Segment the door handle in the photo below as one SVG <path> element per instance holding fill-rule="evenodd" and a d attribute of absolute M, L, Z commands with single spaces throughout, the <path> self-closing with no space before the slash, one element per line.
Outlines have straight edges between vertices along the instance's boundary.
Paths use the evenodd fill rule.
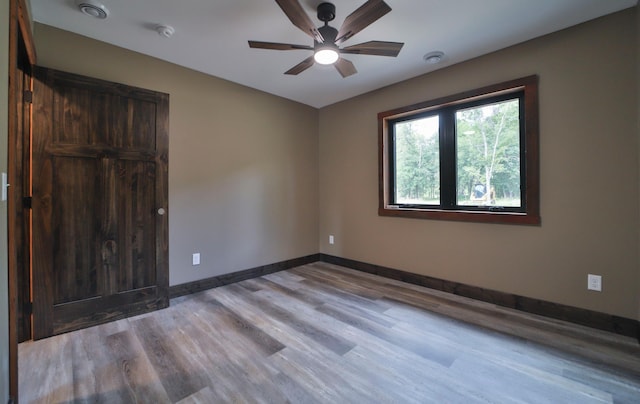
<path fill-rule="evenodd" d="M 158 214 L 162 216 L 163 215 L 167 212 L 166 211 L 164 208 L 159 208 L 157 211 Z"/>

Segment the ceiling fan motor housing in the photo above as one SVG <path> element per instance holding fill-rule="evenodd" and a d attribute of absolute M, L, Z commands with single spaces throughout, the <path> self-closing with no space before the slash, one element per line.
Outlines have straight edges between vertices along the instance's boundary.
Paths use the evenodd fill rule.
<path fill-rule="evenodd" d="M 318 30 L 324 39 L 324 44 L 334 44 L 338 33 L 338 30 L 328 25 L 326 25 L 319 28 L 318 29 Z M 317 40 L 316 43 L 317 45 Z"/>
<path fill-rule="evenodd" d="M 319 20 L 326 23 L 330 21 L 334 20 L 336 12 L 336 8 L 334 4 L 325 2 L 318 5 L 317 10 L 317 16 Z"/>

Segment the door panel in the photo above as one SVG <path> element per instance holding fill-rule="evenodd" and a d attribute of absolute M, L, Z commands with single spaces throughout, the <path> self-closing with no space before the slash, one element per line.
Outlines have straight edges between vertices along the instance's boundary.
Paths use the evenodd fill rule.
<path fill-rule="evenodd" d="M 34 338 L 40 338 L 168 306 L 168 217 L 157 213 L 159 208 L 167 208 L 168 95 L 43 68 L 36 68 L 34 73 L 33 180 L 33 255 Z"/>
<path fill-rule="evenodd" d="M 106 140 L 108 127 L 106 103 L 106 95 L 94 92 L 86 88 L 64 88 L 55 88 L 54 97 L 55 102 L 52 106 L 53 110 L 53 135 L 55 144 L 69 144 L 86 145 L 98 143 L 102 143 Z"/>
<path fill-rule="evenodd" d="M 94 229 L 97 215 L 96 208 L 96 180 L 98 176 L 98 170 L 94 160 L 86 158 L 53 157 L 53 188 L 59 194 L 65 196 L 53 198 L 53 213 L 52 217 L 53 227 L 53 251 L 64 252 L 53 255 L 53 281 L 55 289 L 54 298 L 54 304 L 61 304 L 97 296 L 101 294 L 97 277 L 96 240 Z"/>
<path fill-rule="evenodd" d="M 120 238 L 124 243 L 120 259 L 120 266 L 118 282 L 116 291 L 121 292 L 126 290 L 143 288 L 156 284 L 155 272 L 146 271 L 146 267 L 155 266 L 155 257 L 152 253 L 155 248 L 155 217 L 144 214 L 146 207 L 152 205 L 154 196 L 155 173 L 154 164 L 147 162 L 120 160 L 117 166 L 120 192 L 118 192 L 118 203 L 120 215 L 119 221 L 121 225 L 120 232 Z"/>
<path fill-rule="evenodd" d="M 120 99 L 127 104 L 123 104 L 123 113 L 120 118 L 123 123 L 117 127 L 125 129 L 124 133 L 113 136 L 112 141 L 114 146 L 132 149 L 151 150 L 155 150 L 156 146 L 155 143 L 156 139 L 155 128 L 156 104 L 148 101 L 136 99 Z"/>

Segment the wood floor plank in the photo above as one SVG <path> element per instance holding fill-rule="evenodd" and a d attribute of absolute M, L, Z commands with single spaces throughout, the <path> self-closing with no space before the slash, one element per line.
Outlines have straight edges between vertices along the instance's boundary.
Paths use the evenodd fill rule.
<path fill-rule="evenodd" d="M 130 396 L 126 388 L 125 383 L 117 363 L 110 360 L 109 352 L 106 348 L 105 340 L 113 332 L 121 329 L 122 324 L 111 323 L 67 334 L 74 347 L 74 355 L 71 360 L 74 371 L 73 385 L 74 389 L 74 397 L 83 397 L 85 402 L 103 401 L 108 402 L 121 402 L 129 400 Z M 77 338 L 82 334 L 84 338 Z"/>
<path fill-rule="evenodd" d="M 255 389 L 255 384 L 245 382 L 256 378 L 257 372 L 250 366 L 244 364 L 259 364 L 259 360 L 249 361 L 238 352 L 242 349 L 230 343 L 224 338 L 212 331 L 215 327 L 208 316 L 202 316 L 206 313 L 197 313 L 191 318 L 190 325 L 185 327 L 185 333 L 191 336 L 196 342 L 188 350 L 189 357 L 197 361 L 202 367 L 202 375 L 209 379 L 209 388 L 206 392 L 207 396 L 213 396 L 217 398 L 211 402 L 236 402 L 247 401 L 258 402 L 249 398 L 260 394 Z"/>
<path fill-rule="evenodd" d="M 319 262 L 174 299 L 167 309 L 45 339 L 19 344 L 20 401 L 28 403 L 126 403 L 133 402 L 178 403 L 609 403 L 638 403 L 640 395 L 640 345 L 632 339 L 533 315 L 333 265 Z"/>
<path fill-rule="evenodd" d="M 202 373 L 208 377 L 214 393 L 221 397 L 220 402 L 234 402 L 247 400 L 251 402 L 284 402 L 284 394 L 272 385 L 268 383 L 279 370 L 272 369 L 263 359 L 268 356 L 260 346 L 256 344 L 256 337 L 246 338 L 246 332 L 239 334 L 231 327 L 226 327 L 225 322 L 228 318 L 223 307 L 208 295 L 198 299 L 199 304 L 195 305 L 183 304 L 183 309 L 194 314 L 185 324 L 180 324 L 180 328 L 195 341 L 194 348 L 197 352 L 195 356 L 199 358 L 204 357 Z M 266 353 L 281 350 L 279 345 L 277 350 L 270 350 Z M 189 352 L 187 357 L 193 357 L 194 353 Z M 243 398 L 237 397 L 240 391 Z M 247 321 L 238 316 L 243 323 Z M 216 310 L 208 310 L 214 306 Z M 188 316 L 185 312 L 183 318 Z M 248 385 L 247 380 L 252 380 Z"/>
<path fill-rule="evenodd" d="M 19 353 L 21 362 L 19 367 L 20 375 L 19 382 L 21 383 L 20 390 L 21 398 L 30 403 L 45 403 L 59 401 L 63 401 L 69 397 L 73 397 L 74 391 L 73 381 L 70 370 L 72 363 L 67 360 L 69 352 L 64 352 L 70 338 L 66 335 L 62 335 L 46 344 L 37 344 L 30 342 L 21 344 Z M 28 389 L 24 387 L 25 380 L 37 380 L 37 383 L 29 384 Z"/>
<path fill-rule="evenodd" d="M 106 339 L 106 345 L 114 360 L 119 365 L 124 383 L 130 395 L 131 400 L 140 403 L 148 403 L 169 402 L 169 397 L 166 391 L 160 382 L 157 374 L 154 368 L 149 361 L 146 355 L 142 355 L 143 349 L 136 337 L 132 331 L 126 330 L 110 335 Z M 81 393 L 75 395 L 82 397 Z"/>
<path fill-rule="evenodd" d="M 93 374 L 93 368 L 90 354 L 85 350 L 81 340 L 72 339 L 72 364 L 74 397 L 90 397 L 97 392 L 96 383 L 95 379 L 91 377 L 86 377 Z"/>
<path fill-rule="evenodd" d="M 292 289 L 267 279 L 258 278 L 244 282 L 242 283 L 252 283 L 260 287 L 258 290 L 269 289 L 305 303 L 313 307 L 318 306 L 324 303 L 325 301 L 303 291 L 301 285 L 297 285 L 297 289 Z"/>
<path fill-rule="evenodd" d="M 179 401 L 177 404 L 207 404 L 211 403 L 220 402 L 220 397 L 216 395 L 210 387 L 206 387 L 201 390 Z"/>
<path fill-rule="evenodd" d="M 396 328 L 435 344 L 446 345 L 451 349 L 455 349 L 458 354 L 472 355 L 483 357 L 485 361 L 495 358 L 507 358 L 518 363 L 541 369 L 548 373 L 561 374 L 564 367 L 564 361 L 546 349 L 538 349 L 536 345 L 525 344 L 523 340 L 495 332 L 488 333 L 486 329 L 476 326 L 463 323 L 426 312 L 419 316 L 413 315 L 409 317 L 398 316 L 410 320 L 397 323 Z M 417 324 L 429 323 L 430 327 L 422 327 Z M 393 309 L 397 314 L 397 309 Z"/>
<path fill-rule="evenodd" d="M 297 385 L 301 387 L 306 391 L 310 389 L 321 396 L 317 397 L 324 402 L 342 397 L 338 402 L 345 402 L 345 397 L 354 390 L 350 388 L 342 392 L 326 392 L 325 382 L 344 389 L 344 384 L 349 385 L 356 384 L 367 386 L 367 390 L 375 391 L 378 387 L 374 384 L 362 380 L 362 376 L 358 376 L 358 380 L 347 382 L 346 375 L 359 375 L 363 374 L 362 369 L 355 368 L 350 364 L 342 360 L 341 356 L 321 345 L 317 345 L 314 349 L 309 343 L 314 341 L 305 337 L 303 329 L 290 329 L 279 321 L 267 318 L 273 321 L 265 321 L 265 316 L 259 315 L 255 316 L 255 307 L 248 305 L 248 316 L 264 329 L 274 333 L 288 346 L 287 351 L 291 357 L 291 352 L 304 352 L 305 361 L 297 366 L 291 365 L 286 360 L 287 356 L 281 353 L 272 356 L 271 360 L 278 361 L 272 358 L 279 358 L 281 362 L 276 362 L 281 369 L 290 379 L 294 379 Z M 342 384 L 337 384 L 325 380 L 319 374 L 320 380 L 309 369 L 316 370 L 325 367 L 326 363 L 330 363 L 332 372 L 338 375 L 342 375 Z M 235 301 L 236 305 L 244 306 L 236 294 L 232 294 L 227 291 L 215 290 L 216 297 L 227 304 L 231 304 Z M 322 319 L 317 318 L 319 325 L 330 332 L 337 325 L 341 328 L 338 323 L 332 320 L 333 325 Z M 300 311 L 301 317 L 308 317 L 308 312 Z M 383 397 L 388 393 L 379 392 L 376 396 Z M 353 336 L 342 330 L 347 337 Z M 303 305 L 298 305 L 297 309 L 302 309 Z M 306 306 L 306 310 L 314 310 L 311 308 Z M 352 398 L 346 402 L 354 402 Z M 278 297 L 271 296 L 275 301 Z M 350 376 L 351 380 L 355 376 Z"/>
<path fill-rule="evenodd" d="M 317 308 L 319 312 L 329 315 L 344 323 L 352 326 L 395 345 L 400 348 L 409 350 L 425 358 L 436 362 L 446 367 L 450 366 L 457 357 L 455 350 L 445 346 L 434 346 L 433 341 L 422 340 L 411 333 L 403 332 L 397 329 L 391 329 L 380 326 L 366 319 L 354 316 L 344 311 L 328 305 L 324 305 Z"/>
<path fill-rule="evenodd" d="M 571 403 L 601 403 L 612 402 L 611 396 L 604 392 L 600 392 L 588 386 L 579 384 L 564 387 L 558 378 L 551 380 L 542 378 L 539 374 L 532 372 L 523 373 L 516 371 L 511 367 L 500 366 L 490 361 L 485 361 L 469 357 L 461 357 L 452 367 L 452 371 L 461 370 L 456 375 L 466 377 L 466 382 L 478 389 L 486 389 L 486 391 L 504 391 L 510 396 L 517 396 L 525 402 L 534 403 L 550 402 Z"/>
<path fill-rule="evenodd" d="M 338 287 L 333 286 L 323 282 L 322 281 L 309 278 L 301 282 L 308 288 L 317 292 L 321 292 L 333 298 L 344 302 L 348 302 L 354 305 L 361 306 L 381 313 L 390 308 L 390 306 L 380 299 L 372 299 L 358 295 L 347 290 L 342 290 Z"/>
<path fill-rule="evenodd" d="M 376 301 L 383 296 L 382 292 L 376 289 L 364 286 L 362 284 L 350 282 L 338 277 L 331 275 L 314 265 L 309 265 L 295 269 L 297 273 L 307 279 L 307 283 L 311 281 L 316 282 L 340 292 L 348 292 L 353 295 L 372 301 Z"/>
<path fill-rule="evenodd" d="M 361 374 L 354 372 L 339 372 L 334 370 L 343 368 L 346 363 L 341 361 L 329 363 L 319 358 L 315 360 L 310 360 L 306 352 L 288 348 L 277 353 L 270 359 L 282 368 L 283 373 L 299 383 L 307 383 L 307 389 L 314 392 L 318 399 L 324 402 L 338 402 L 343 403 L 360 401 L 365 402 L 389 403 L 396 402 L 388 392 L 362 378 Z"/>
<path fill-rule="evenodd" d="M 210 295 L 228 307 L 233 307 L 237 313 L 250 322 L 271 335 L 287 347 L 296 349 L 334 361 L 338 360 L 341 354 L 331 349 L 331 345 L 319 343 L 304 334 L 305 327 L 293 326 L 280 318 L 272 317 L 260 306 L 256 306 L 255 302 L 250 302 L 242 296 L 232 292 L 230 288 L 219 288 L 209 292 Z M 298 304 L 294 309 L 302 311 L 304 306 Z M 315 321 L 320 325 L 326 324 L 321 321 Z"/>
<path fill-rule="evenodd" d="M 250 342 L 252 346 L 247 348 L 253 351 L 261 352 L 265 357 L 271 355 L 285 347 L 284 345 L 240 316 L 233 310 L 225 306 L 213 298 L 206 298 L 198 302 L 206 304 L 207 311 L 217 314 L 221 329 L 229 333 L 235 337 L 241 336 Z"/>
<path fill-rule="evenodd" d="M 253 304 L 260 307 L 268 315 L 288 324 L 302 334 L 309 338 L 326 347 L 339 355 L 346 353 L 355 346 L 355 344 L 339 336 L 328 333 L 317 327 L 312 323 L 299 317 L 283 308 L 273 304 L 268 300 L 247 292 L 237 285 L 231 285 L 227 288 L 232 292 L 237 294 Z"/>
<path fill-rule="evenodd" d="M 307 390 L 301 385 L 285 374 L 285 373 L 280 372 L 272 378 L 272 382 L 279 387 L 290 403 L 318 404 L 322 402 L 313 394 Z"/>
<path fill-rule="evenodd" d="M 263 290 L 270 290 L 298 300 L 313 308 L 317 308 L 326 304 L 331 304 L 358 317 L 362 317 L 375 322 L 386 327 L 392 327 L 395 323 L 392 318 L 378 312 L 379 307 L 375 305 L 371 307 L 364 307 L 346 303 L 342 300 L 334 298 L 332 294 L 323 293 L 313 289 L 299 285 L 295 290 L 265 279 L 255 279 L 247 282 L 253 282 L 262 286 Z"/>
<path fill-rule="evenodd" d="M 449 369 L 435 362 L 416 355 L 409 351 L 400 349 L 390 344 L 379 344 L 373 343 L 368 345 L 360 345 L 349 352 L 346 356 L 351 362 L 356 364 L 363 369 L 375 369 L 376 373 L 383 374 L 388 381 L 398 377 L 401 381 L 401 390 L 406 392 L 418 402 L 425 402 L 442 403 L 446 402 L 457 403 L 498 403 L 507 401 L 500 391 L 487 391 L 486 395 L 469 385 L 464 378 L 452 375 Z"/>
<path fill-rule="evenodd" d="M 377 322 L 385 326 L 389 326 L 395 323 L 393 319 L 383 313 L 391 306 L 385 304 L 383 305 L 376 301 L 365 299 L 346 293 L 341 293 L 335 289 L 318 287 L 314 284 L 304 283 L 308 280 L 303 280 L 296 292 L 300 296 L 304 296 L 302 302 L 306 300 L 313 303 L 307 305 L 313 308 L 326 304 L 330 304 L 353 311 L 358 312 L 362 316 Z"/>
<path fill-rule="evenodd" d="M 568 368 L 563 370 L 562 374 L 565 378 L 579 382 L 584 385 L 591 386 L 601 391 L 609 393 L 612 397 L 614 403 L 631 403 L 640 401 L 640 386 L 635 382 L 625 377 L 620 376 L 613 378 L 608 374 L 604 372 L 591 369 L 580 369 Z"/>
<path fill-rule="evenodd" d="M 163 386 L 172 402 L 176 402 L 199 391 L 208 385 L 192 365 L 188 358 L 181 354 L 179 349 L 181 337 L 179 330 L 168 334 L 164 331 L 155 317 L 147 317 L 134 321 L 132 325 L 146 355 L 153 365 Z"/>

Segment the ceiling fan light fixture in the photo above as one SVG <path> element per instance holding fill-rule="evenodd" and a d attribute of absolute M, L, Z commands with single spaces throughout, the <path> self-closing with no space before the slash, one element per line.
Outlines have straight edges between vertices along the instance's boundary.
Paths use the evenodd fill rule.
<path fill-rule="evenodd" d="M 338 52 L 333 48 L 329 46 L 325 46 L 327 47 L 322 47 L 317 50 L 314 55 L 314 59 L 317 63 L 325 65 L 330 65 L 336 62 L 339 58 Z"/>
<path fill-rule="evenodd" d="M 93 0 L 79 0 L 75 2 L 77 6 L 82 13 L 98 19 L 106 19 L 109 15 L 109 10 L 101 3 L 97 1 Z"/>

